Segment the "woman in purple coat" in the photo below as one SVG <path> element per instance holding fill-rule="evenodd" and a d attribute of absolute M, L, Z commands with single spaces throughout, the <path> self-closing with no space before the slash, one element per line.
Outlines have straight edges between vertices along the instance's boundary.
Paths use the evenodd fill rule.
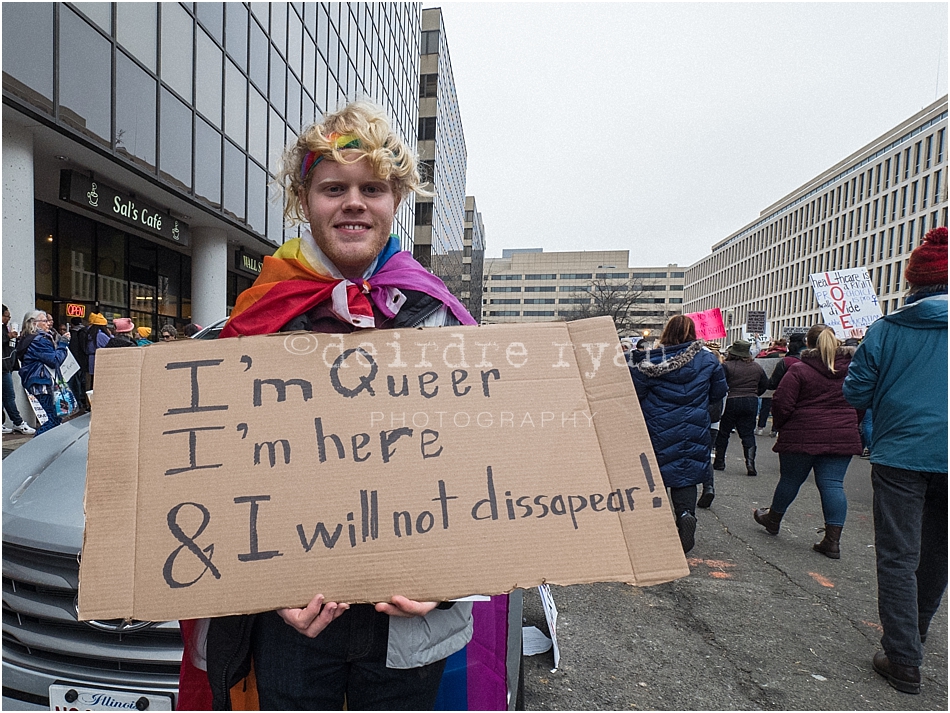
<path fill-rule="evenodd" d="M 842 386 L 855 349 L 840 346 L 832 329 L 824 327 L 811 330 L 806 339 L 807 349 L 800 354 L 801 361 L 792 365 L 775 391 L 772 404 L 773 427 L 780 433 L 772 450 L 779 454 L 780 476 L 770 507 L 753 510 L 754 519 L 773 535 L 778 535 L 782 518 L 812 469 L 820 495 L 825 524 L 824 539 L 812 548 L 832 559 L 840 559 L 840 537 L 847 513 L 847 502 L 842 483 L 852 456 L 861 454 L 862 449 L 858 425 L 860 420 L 857 412 L 843 397 Z"/>

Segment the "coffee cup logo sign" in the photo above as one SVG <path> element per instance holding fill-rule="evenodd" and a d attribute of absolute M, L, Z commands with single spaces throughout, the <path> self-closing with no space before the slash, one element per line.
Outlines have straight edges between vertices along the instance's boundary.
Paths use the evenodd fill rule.
<path fill-rule="evenodd" d="M 96 183 L 92 183 L 92 187 L 90 191 L 86 194 L 88 199 L 89 205 L 93 207 L 98 207 L 98 195 L 96 191 Z"/>
<path fill-rule="evenodd" d="M 172 238 L 178 242 L 180 238 L 180 234 L 179 223 L 176 219 L 173 228 L 171 232 Z"/>

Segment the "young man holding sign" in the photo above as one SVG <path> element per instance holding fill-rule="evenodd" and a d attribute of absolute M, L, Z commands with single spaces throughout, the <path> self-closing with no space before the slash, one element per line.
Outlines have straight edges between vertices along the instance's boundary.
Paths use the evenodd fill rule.
<path fill-rule="evenodd" d="M 301 330 L 347 334 L 357 329 L 476 324 L 465 309 L 440 281 L 400 248 L 399 238 L 391 233 L 394 216 L 402 200 L 412 192 L 423 193 L 415 157 L 393 131 L 380 109 L 366 103 L 353 103 L 304 131 L 284 155 L 278 179 L 286 190 L 285 216 L 291 223 L 305 223 L 301 238 L 288 241 L 271 257 L 265 257 L 260 277 L 239 299 L 221 337 Z M 198 633 L 206 624 L 182 623 L 186 641 L 180 709 L 208 702 L 199 689 L 211 684 L 215 709 L 235 703 L 228 691 L 246 675 L 252 658 L 261 709 L 340 710 L 346 702 L 348 709 L 431 709 L 434 705 L 446 657 L 464 647 L 472 635 L 471 603 L 417 602 L 395 595 L 390 602 L 351 605 L 327 601 L 318 593 L 306 607 L 209 620 L 205 652 Z"/>

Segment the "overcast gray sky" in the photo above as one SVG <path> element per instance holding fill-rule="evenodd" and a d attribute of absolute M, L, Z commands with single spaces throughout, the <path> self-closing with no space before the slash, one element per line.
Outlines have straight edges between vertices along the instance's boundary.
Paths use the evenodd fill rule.
<path fill-rule="evenodd" d="M 543 247 L 545 251 L 629 249 L 633 266 L 692 264 L 709 253 L 712 245 L 755 219 L 763 209 L 947 93 L 947 3 L 447 3 L 441 3 L 468 151 L 467 194 L 475 195 L 486 225 L 489 256 L 500 256 L 502 248 Z"/>

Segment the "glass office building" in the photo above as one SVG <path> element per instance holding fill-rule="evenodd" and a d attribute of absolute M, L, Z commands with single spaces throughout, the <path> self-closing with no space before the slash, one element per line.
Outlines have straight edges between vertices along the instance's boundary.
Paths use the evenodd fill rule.
<path fill-rule="evenodd" d="M 418 4 L 358 3 L 104 3 L 3 3 L 3 23 L 4 299 L 16 316 L 35 304 L 52 312 L 57 323 L 99 307 L 108 317 L 131 315 L 138 325 L 206 323 L 226 315 L 238 294 L 252 283 L 263 257 L 297 232 L 283 227 L 282 201 L 272 183 L 280 152 L 306 124 L 349 100 L 364 98 L 381 105 L 408 146 L 417 146 L 421 8 Z M 410 199 L 400 209 L 394 228 L 411 251 L 415 205 Z"/>
<path fill-rule="evenodd" d="M 467 152 L 444 24 L 440 8 L 433 8 L 422 11 L 421 54 L 419 92 L 419 124 L 418 129 L 419 151 L 424 173 L 430 182 L 427 187 L 435 196 L 417 199 L 414 236 L 414 257 L 442 279 L 452 293 L 467 303 L 462 294 L 468 286 L 463 284 L 463 239 L 465 227 L 465 199 L 467 163 Z"/>

